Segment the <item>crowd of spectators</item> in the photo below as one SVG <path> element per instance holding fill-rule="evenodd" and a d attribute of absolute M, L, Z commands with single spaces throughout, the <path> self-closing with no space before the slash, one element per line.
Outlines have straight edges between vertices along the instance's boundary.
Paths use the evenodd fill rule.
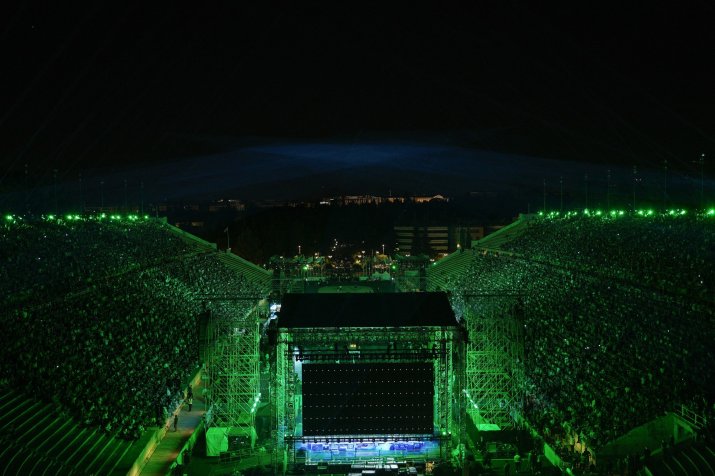
<path fill-rule="evenodd" d="M 715 254 L 715 218 L 707 216 L 671 214 L 666 213 L 643 216 L 636 214 L 595 216 L 569 215 L 562 218 L 533 220 L 528 222 L 528 231 L 501 246 L 504 250 L 517 252 L 538 260 L 554 264 L 564 264 L 570 267 L 576 266 L 587 272 L 607 278 L 636 282 L 654 289 L 687 297 L 697 301 L 706 300 L 713 301 L 715 286 L 715 268 L 710 265 Z"/>
<path fill-rule="evenodd" d="M 212 299 L 242 295 L 248 297 L 265 296 L 268 290 L 227 268 L 215 252 L 199 251 L 167 229 L 166 225 L 155 220 L 121 221 L 77 219 L 13 223 L 0 228 L 0 284 L 2 332 L 0 336 L 0 378 L 32 395 L 56 402 L 61 409 L 81 423 L 129 439 L 137 439 L 146 427 L 161 424 L 181 396 L 181 390 L 199 364 L 197 332 L 199 316 L 215 304 L 227 312 L 246 313 L 250 305 L 249 300 L 223 301 L 213 304 Z"/>
<path fill-rule="evenodd" d="M 574 449 L 598 448 L 682 403 L 698 402 L 709 407 L 715 399 L 713 372 L 715 368 L 715 308 L 713 301 L 715 250 L 715 219 L 690 216 L 643 217 L 633 216 L 616 218 L 578 217 L 535 220 L 516 238 L 501 246 L 503 251 L 472 250 L 473 260 L 445 282 L 458 313 L 510 313 L 516 300 L 521 311 L 517 317 L 523 320 L 525 355 L 525 407 L 518 409 L 567 459 L 577 457 L 568 453 Z M 519 297 L 465 299 L 464 294 L 518 293 Z"/>

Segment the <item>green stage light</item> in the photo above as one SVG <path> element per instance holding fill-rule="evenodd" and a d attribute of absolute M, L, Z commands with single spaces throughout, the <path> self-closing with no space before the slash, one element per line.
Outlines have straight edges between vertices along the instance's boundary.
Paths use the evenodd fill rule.
<path fill-rule="evenodd" d="M 9 214 L 4 216 L 7 221 L 13 221 L 13 216 Z"/>
<path fill-rule="evenodd" d="M 715 208 L 710 208 L 707 212 L 706 214 L 709 216 L 715 216 Z"/>

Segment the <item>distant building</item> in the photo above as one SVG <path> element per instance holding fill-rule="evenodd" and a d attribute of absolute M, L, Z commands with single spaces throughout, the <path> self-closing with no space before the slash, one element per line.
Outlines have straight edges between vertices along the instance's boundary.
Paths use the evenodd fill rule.
<path fill-rule="evenodd" d="M 342 197 L 342 205 L 366 205 L 379 204 L 383 202 L 383 197 L 368 195 L 348 195 Z"/>
<path fill-rule="evenodd" d="M 228 209 L 232 209 L 238 211 L 244 211 L 246 207 L 245 203 L 244 203 L 239 200 L 232 199 L 226 200 L 221 199 L 216 202 L 209 204 L 208 211 L 211 212 L 215 212 L 224 210 Z"/>
<path fill-rule="evenodd" d="M 396 240 L 396 247 L 395 251 L 401 254 L 426 254 L 430 256 L 436 256 L 453 252 L 460 248 L 471 248 L 471 241 L 480 239 L 485 236 L 485 228 L 481 226 L 439 225 L 424 226 L 420 225 L 396 225 L 394 229 Z"/>
<path fill-rule="evenodd" d="M 439 194 L 432 196 L 418 196 L 410 197 L 414 203 L 421 203 L 442 202 L 448 202 L 450 199 Z"/>

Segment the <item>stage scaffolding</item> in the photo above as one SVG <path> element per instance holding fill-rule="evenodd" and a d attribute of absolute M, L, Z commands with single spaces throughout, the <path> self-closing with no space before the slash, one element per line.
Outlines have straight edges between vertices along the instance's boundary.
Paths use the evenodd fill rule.
<path fill-rule="evenodd" d="M 254 421 L 256 409 L 260 400 L 259 347 L 259 315 L 258 298 L 251 297 L 225 298 L 208 297 L 207 304 L 209 314 L 207 334 L 211 337 L 206 357 L 206 367 L 208 382 L 206 427 L 207 433 L 220 433 L 226 441 L 230 434 L 255 439 Z"/>
<path fill-rule="evenodd" d="M 302 396 L 296 362 L 370 363 L 431 362 L 434 366 L 435 404 L 434 413 L 434 433 L 426 436 L 439 443 L 441 457 L 447 459 L 464 440 L 466 425 L 465 421 L 464 340 L 463 329 L 454 327 L 385 328 L 317 328 L 281 329 L 277 336 L 275 393 L 276 399 L 276 442 L 279 448 L 286 451 L 290 460 L 295 461 L 295 442 L 303 441 L 301 418 Z M 334 350 L 351 345 L 362 350 L 358 354 Z M 388 343 L 397 343 L 398 350 L 389 352 L 385 350 Z M 348 435 L 334 437 L 335 441 L 345 441 L 349 439 Z M 307 440 L 331 440 L 325 437 L 307 437 Z M 387 435 L 372 435 L 379 440 Z M 358 438 L 369 438 L 369 435 L 359 435 Z"/>
<path fill-rule="evenodd" d="M 502 428 L 514 428 L 523 407 L 524 383 L 524 351 L 522 318 L 525 311 L 520 294 L 512 292 L 491 293 L 464 295 L 464 319 L 468 334 L 468 342 L 466 352 L 466 381 L 467 413 L 478 427 L 483 424 L 495 424 Z"/>

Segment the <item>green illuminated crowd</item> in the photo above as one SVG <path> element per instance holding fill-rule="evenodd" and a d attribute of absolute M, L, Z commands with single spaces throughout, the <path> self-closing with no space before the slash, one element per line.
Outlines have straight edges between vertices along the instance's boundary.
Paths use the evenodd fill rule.
<path fill-rule="evenodd" d="M 580 456 L 573 453 L 574 441 L 586 442 L 586 447 L 599 447 L 683 403 L 696 411 L 712 414 L 715 392 L 713 376 L 715 365 L 715 269 L 715 222 L 710 215 L 681 213 L 645 214 L 553 214 L 532 220 L 518 236 L 502 245 L 499 251 L 473 250 L 470 263 L 448 279 L 445 287 L 451 290 L 454 308 L 499 317 L 514 307 L 514 298 L 464 299 L 463 294 L 514 292 L 520 294 L 525 344 L 526 407 L 518 409 L 568 459 Z"/>
<path fill-rule="evenodd" d="M 199 251 L 168 230 L 163 223 L 149 219 L 102 217 L 90 219 L 73 215 L 35 220 L 16 218 L 0 226 L 0 288 L 2 332 L 0 336 L 0 379 L 34 396 L 55 402 L 61 410 L 82 424 L 129 439 L 138 438 L 145 428 L 161 424 L 182 396 L 180 391 L 198 365 L 197 318 L 207 308 L 206 295 L 260 295 L 266 292 L 220 262 L 215 252 Z M 222 305 L 233 306 L 232 312 L 246 312 L 247 301 L 238 301 Z"/>

